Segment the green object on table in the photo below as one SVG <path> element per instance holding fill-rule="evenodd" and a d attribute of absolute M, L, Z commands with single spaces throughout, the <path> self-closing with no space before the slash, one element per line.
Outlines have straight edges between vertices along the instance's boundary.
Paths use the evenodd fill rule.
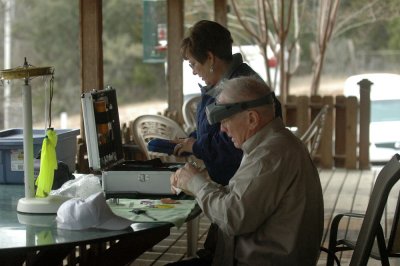
<path fill-rule="evenodd" d="M 56 155 L 57 135 L 55 131 L 50 127 L 46 132 L 46 136 L 43 141 L 41 153 L 40 168 L 39 176 L 36 181 L 37 190 L 36 191 L 36 197 L 47 197 L 51 190 L 53 184 L 54 178 L 54 172 L 58 167 Z"/>

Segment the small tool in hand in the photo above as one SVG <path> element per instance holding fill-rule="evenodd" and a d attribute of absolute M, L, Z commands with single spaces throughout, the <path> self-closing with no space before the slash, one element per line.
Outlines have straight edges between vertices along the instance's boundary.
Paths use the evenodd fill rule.
<path fill-rule="evenodd" d="M 147 217 L 155 221 L 157 221 L 157 219 L 147 214 L 146 210 L 140 209 L 133 209 L 130 211 L 138 215 L 142 214 Z"/>

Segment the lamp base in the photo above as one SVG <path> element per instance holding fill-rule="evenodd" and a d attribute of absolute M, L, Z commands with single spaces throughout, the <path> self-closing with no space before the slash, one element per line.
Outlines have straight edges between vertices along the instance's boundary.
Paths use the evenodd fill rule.
<path fill-rule="evenodd" d="M 32 197 L 34 198 L 23 198 L 19 199 L 17 206 L 17 211 L 23 213 L 47 214 L 55 214 L 62 203 L 71 198 L 68 197 L 55 195 L 49 195 L 48 197 L 44 198 Z"/>
<path fill-rule="evenodd" d="M 54 214 L 38 214 L 18 213 L 17 211 L 17 217 L 20 224 L 41 227 L 48 227 L 56 224 L 56 220 L 55 219 L 56 215 Z"/>

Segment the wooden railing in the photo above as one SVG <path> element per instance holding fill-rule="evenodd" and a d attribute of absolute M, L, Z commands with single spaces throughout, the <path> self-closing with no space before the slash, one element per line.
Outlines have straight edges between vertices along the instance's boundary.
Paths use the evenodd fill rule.
<path fill-rule="evenodd" d="M 325 104 L 330 107 L 327 115 L 319 149 L 317 153 L 316 163 L 322 168 L 343 167 L 349 169 L 370 169 L 369 152 L 369 134 L 370 112 L 370 89 L 371 83 L 367 80 L 363 80 L 359 82 L 360 88 L 360 100 L 354 96 L 346 97 L 342 95 L 336 96 L 289 96 L 287 102 L 283 108 L 284 118 L 285 122 L 288 127 L 297 127 L 299 136 L 304 133 L 309 126 L 311 122 Z"/>

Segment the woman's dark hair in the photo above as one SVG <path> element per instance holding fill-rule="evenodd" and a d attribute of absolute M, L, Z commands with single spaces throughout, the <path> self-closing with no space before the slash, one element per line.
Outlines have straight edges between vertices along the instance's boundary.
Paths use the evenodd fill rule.
<path fill-rule="evenodd" d="M 232 45 L 233 41 L 230 31 L 224 27 L 216 22 L 205 20 L 201 20 L 189 29 L 188 36 L 182 40 L 181 45 L 181 53 L 183 58 L 187 61 L 187 53 L 189 52 L 198 62 L 203 63 L 207 60 L 207 52 L 211 52 L 220 59 L 228 62 L 232 60 Z"/>

